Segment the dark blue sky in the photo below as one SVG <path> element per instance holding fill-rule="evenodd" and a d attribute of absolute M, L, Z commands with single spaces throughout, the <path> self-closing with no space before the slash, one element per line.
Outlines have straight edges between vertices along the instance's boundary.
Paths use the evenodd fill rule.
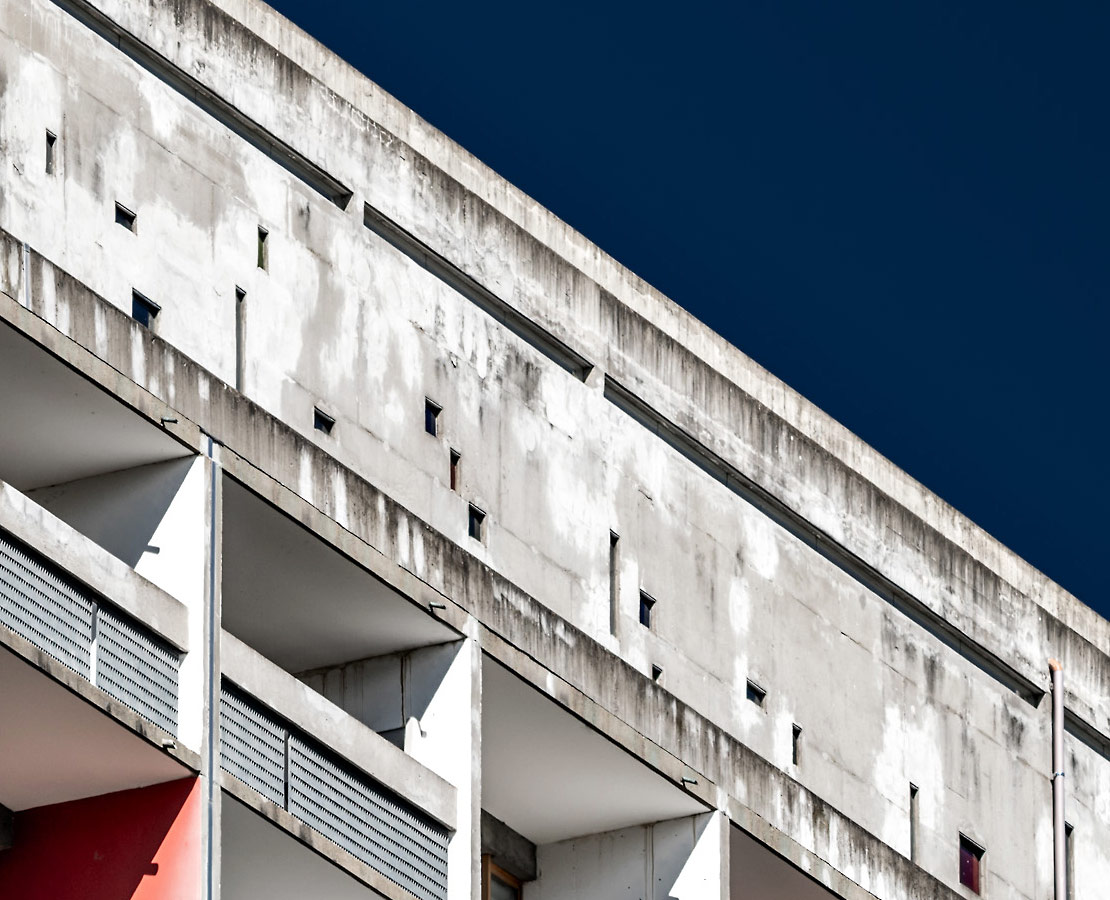
<path fill-rule="evenodd" d="M 652 6 L 619 2 L 589 6 L 276 1 L 277 8 L 496 170 L 708 324 L 1088 604 L 1110 615 L 1101 566 L 1110 483 L 1102 457 L 1107 434 L 1108 248 L 1110 205 L 1110 118 L 1106 112 L 1110 4 L 799 1 Z"/>

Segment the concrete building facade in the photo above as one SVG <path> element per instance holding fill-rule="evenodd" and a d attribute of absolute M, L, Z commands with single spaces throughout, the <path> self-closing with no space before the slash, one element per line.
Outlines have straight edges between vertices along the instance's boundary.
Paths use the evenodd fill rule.
<path fill-rule="evenodd" d="M 1055 886 L 1050 657 L 1063 663 L 1068 897 L 1110 893 L 1110 625 L 742 354 L 257 0 L 13 0 L 0 6 L 0 816 L 0 896 L 66 898 L 581 898 L 1049 898 Z"/>

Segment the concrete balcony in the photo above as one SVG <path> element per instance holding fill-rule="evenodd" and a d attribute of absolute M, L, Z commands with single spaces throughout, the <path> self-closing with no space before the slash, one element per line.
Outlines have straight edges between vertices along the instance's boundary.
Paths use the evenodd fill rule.
<path fill-rule="evenodd" d="M 195 773 L 201 768 L 197 744 L 182 740 L 183 733 L 199 734 L 182 700 L 200 691 L 182 665 L 191 650 L 186 606 L 8 484 L 0 482 L 0 723 L 0 844 L 0 896 L 71 896 L 73 880 L 91 880 L 123 897 L 156 871 L 183 890 L 197 880 L 200 794 Z"/>
<path fill-rule="evenodd" d="M 307 883 L 312 865 L 290 842 L 306 845 L 379 893 L 397 900 L 436 900 L 447 896 L 447 849 L 451 833 L 456 827 L 456 788 L 293 676 L 226 631 L 221 638 L 223 685 L 221 693 L 221 780 L 224 790 L 223 858 L 230 862 L 225 868 L 223 897 L 259 896 L 258 872 L 283 897 L 288 889 L 273 884 L 273 871 L 286 871 L 282 884 Z M 250 871 L 237 871 L 234 861 L 249 844 L 254 854 L 265 852 L 264 866 L 254 855 Z M 235 800 L 267 819 L 286 835 L 284 841 L 234 805 Z M 354 888 L 348 884 L 336 892 L 341 897 Z"/>
<path fill-rule="evenodd" d="M 106 695 L 104 707 L 117 711 L 120 703 L 146 721 L 140 730 L 158 743 L 197 730 L 181 725 L 182 694 L 198 697 L 199 685 L 182 684 L 181 669 L 189 647 L 189 616 L 185 606 L 79 532 L 6 483 L 0 482 L 0 624 L 7 630 L 11 647 L 28 644 L 38 650 L 33 657 L 53 671 L 57 661 Z M 199 751 L 199 743 L 186 741 L 192 750 Z"/>

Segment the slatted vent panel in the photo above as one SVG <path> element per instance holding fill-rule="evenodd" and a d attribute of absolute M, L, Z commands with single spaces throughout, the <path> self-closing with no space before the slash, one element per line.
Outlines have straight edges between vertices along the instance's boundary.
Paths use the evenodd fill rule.
<path fill-rule="evenodd" d="M 286 732 L 284 726 L 253 703 L 243 694 L 226 683 L 222 687 L 220 713 L 221 767 L 279 806 L 285 806 L 285 780 Z"/>
<path fill-rule="evenodd" d="M 339 762 L 295 734 L 289 740 L 289 811 L 353 855 L 423 900 L 440 900 L 447 896 L 447 833 L 442 827 L 420 814 L 366 777 Z"/>
<path fill-rule="evenodd" d="M 0 624 L 19 634 L 149 720 L 172 734 L 177 734 L 178 673 L 182 655 L 136 621 L 98 601 L 92 591 L 43 562 L 6 533 L 0 531 Z"/>
<path fill-rule="evenodd" d="M 97 619 L 96 683 L 109 694 L 172 734 L 177 734 L 178 673 L 181 657 L 176 651 L 130 621 L 102 606 Z"/>
<path fill-rule="evenodd" d="M 19 634 L 84 677 L 89 679 L 95 603 L 79 589 L 27 552 L 7 535 L 0 531 L 0 623 Z"/>
<path fill-rule="evenodd" d="M 319 744 L 293 729 L 240 690 L 225 681 L 221 694 L 221 767 L 347 851 L 422 900 L 445 900 L 447 891 L 447 830 L 363 773 L 326 752 Z"/>

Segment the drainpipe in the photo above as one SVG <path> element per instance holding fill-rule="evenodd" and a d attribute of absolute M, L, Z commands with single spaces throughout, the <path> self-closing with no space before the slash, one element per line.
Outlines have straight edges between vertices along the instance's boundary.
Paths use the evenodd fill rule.
<path fill-rule="evenodd" d="M 1055 900 L 1067 900 L 1066 845 L 1064 810 L 1064 720 L 1063 675 L 1062 665 L 1056 659 L 1049 659 L 1052 686 L 1053 722 L 1052 730 L 1053 734 L 1052 765 L 1054 850 L 1054 872 Z"/>

